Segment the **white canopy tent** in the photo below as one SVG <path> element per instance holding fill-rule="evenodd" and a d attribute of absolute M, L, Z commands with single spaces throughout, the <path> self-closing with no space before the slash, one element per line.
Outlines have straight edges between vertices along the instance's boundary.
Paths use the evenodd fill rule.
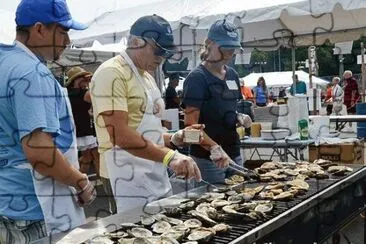
<path fill-rule="evenodd" d="M 256 73 L 252 73 L 242 78 L 244 81 L 245 85 L 254 88 L 257 84 L 258 78 L 262 76 L 265 79 L 267 87 L 283 87 L 285 88 L 291 86 L 293 82 L 292 77 L 292 71 L 284 71 L 282 72 L 278 72 Z M 294 73 L 298 75 L 299 80 L 304 81 L 306 84 L 308 89 L 309 87 L 309 74 L 301 70 Z M 313 84 L 315 84 L 318 86 L 324 86 L 329 82 L 327 81 L 317 77 L 313 76 Z"/>

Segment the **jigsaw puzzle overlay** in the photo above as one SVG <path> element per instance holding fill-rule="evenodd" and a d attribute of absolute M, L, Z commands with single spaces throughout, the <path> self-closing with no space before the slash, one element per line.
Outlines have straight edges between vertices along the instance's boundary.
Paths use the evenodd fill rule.
<path fill-rule="evenodd" d="M 0 210 L 5 217 L 1 219 L 2 225 L 13 219 L 19 219 L 19 230 L 32 224 L 32 220 L 47 219 L 46 223 L 34 227 L 40 238 L 48 236 L 51 244 L 53 234 L 67 232 L 89 220 L 99 219 L 116 212 L 127 211 L 140 207 L 139 214 L 152 215 L 164 209 L 159 205 L 152 210 L 147 206 L 151 201 L 170 196 L 176 188 L 183 193 L 198 185 L 194 179 L 184 180 L 176 175 L 172 168 L 168 169 L 161 164 L 155 164 L 148 160 L 137 160 L 133 154 L 152 158 L 152 142 L 160 145 L 164 145 L 164 131 L 160 123 L 164 102 L 153 77 L 158 65 L 152 61 L 153 68 L 144 74 L 134 66 L 135 60 L 130 60 L 125 52 L 101 64 L 98 51 L 80 51 L 79 59 L 76 66 L 83 67 L 86 75 L 93 76 L 85 87 L 63 87 L 67 82 L 66 73 L 74 67 L 64 66 L 58 61 L 64 49 L 70 45 L 68 30 L 59 25 L 38 25 L 38 30 L 48 37 L 40 46 L 30 26 L 17 26 L 18 44 L 0 47 L 0 71 L 1 75 L 0 94 Z M 77 184 L 83 191 L 78 191 L 59 182 L 72 182 L 64 172 L 65 161 L 79 170 L 80 148 L 77 144 L 77 130 L 70 100 L 78 98 L 84 100 L 86 92 L 92 97 L 88 101 L 89 107 L 86 111 L 90 128 L 95 128 L 100 154 L 100 167 L 96 169 L 97 177 L 91 178 L 93 187 L 86 183 L 87 179 L 81 178 Z M 299 49 L 302 57 L 307 58 L 306 48 L 301 46 L 292 27 L 273 31 L 271 42 L 264 42 L 258 45 L 251 43 L 243 48 L 253 49 L 256 54 L 282 46 Z M 231 79 L 235 80 L 233 84 L 238 89 L 234 92 L 219 86 L 214 82 L 208 82 L 204 87 L 224 103 L 233 104 L 241 99 L 239 75 L 232 69 Z M 291 137 L 294 133 L 288 126 L 293 117 L 309 108 L 284 106 L 283 110 L 269 109 L 263 116 L 283 124 L 283 129 L 288 130 Z M 313 16 L 313 45 L 322 44 L 324 32 L 331 32 L 335 19 L 331 14 Z M 181 62 L 187 57 L 182 50 L 165 61 L 163 50 L 157 42 L 151 42 L 143 38 L 135 39 L 130 37 L 128 45 L 145 50 L 147 45 L 151 45 L 155 51 L 160 51 L 159 62 Z M 199 88 L 200 77 L 191 72 L 186 78 L 193 77 L 182 91 L 185 99 L 193 104 L 202 104 L 211 97 L 200 97 Z M 223 123 L 231 128 L 237 126 L 236 108 L 227 110 L 222 114 L 218 109 L 216 114 L 204 115 L 219 121 L 217 126 L 221 128 Z M 181 33 L 174 38 L 179 50 L 198 44 L 203 52 L 209 43 L 183 43 L 183 33 L 201 24 L 199 18 L 196 23 L 190 26 L 183 24 L 173 33 Z M 245 28 L 241 28 L 242 20 L 246 18 L 247 12 L 243 11 L 239 14 L 230 14 L 224 17 L 226 22 L 236 24 L 241 37 L 246 35 Z M 0 236 L 0 242 L 11 243 L 29 242 L 29 236 L 25 235 L 16 239 Z M 257 70 L 261 64 L 231 65 L 241 71 L 245 69 L 252 71 Z M 184 111 L 186 116 L 199 115 L 202 110 L 193 107 Z M 332 225 L 332 214 L 328 212 L 324 222 L 316 223 L 320 226 Z M 198 150 L 198 145 L 178 149 L 183 154 L 189 155 L 191 150 Z M 329 126 L 321 125 L 313 134 L 317 139 L 325 127 L 329 132 Z M 345 64 L 353 65 L 357 58 L 352 53 Z M 115 144 L 134 145 L 121 149 L 112 146 L 111 139 Z M 226 59 L 229 52 L 220 48 L 221 59 Z M 208 183 L 202 183 L 210 192 L 217 187 Z M 151 174 L 162 176 L 148 181 L 144 176 Z M 327 18 L 325 26 L 316 26 L 317 21 Z M 85 200 L 93 200 L 93 191 L 97 191 L 96 200 L 88 205 Z M 127 126 L 132 131 L 127 132 L 135 137 L 126 138 L 124 134 Z M 177 168 L 179 174 L 188 174 L 188 169 Z M 300 160 L 292 152 L 288 161 Z M 60 174 L 52 173 L 48 168 L 56 167 Z M 319 59 L 312 64 L 320 70 Z M 91 156 L 83 163 L 88 164 L 90 159 L 97 160 L 95 156 Z M 265 106 L 271 94 L 267 93 L 264 101 Z M 122 116 L 120 110 L 129 112 L 127 117 Z M 46 174 L 58 175 L 58 181 Z M 359 189 L 354 189 L 355 197 L 359 197 Z M 227 149 L 236 147 L 235 143 L 227 145 Z M 355 107 L 355 101 L 351 100 L 351 107 Z M 117 230 L 119 225 L 108 227 Z M 55 12 L 59 6 L 54 5 Z M 113 127 L 121 124 L 121 128 Z M 326 47 L 319 52 L 325 52 Z M 83 154 L 83 160 L 88 156 Z M 173 189 L 167 187 L 173 184 Z M 147 58 L 147 54 L 140 59 Z M 349 112 L 356 112 L 348 108 Z M 142 41 L 136 44 L 136 40 Z M 325 214 L 321 212 L 313 214 Z"/>

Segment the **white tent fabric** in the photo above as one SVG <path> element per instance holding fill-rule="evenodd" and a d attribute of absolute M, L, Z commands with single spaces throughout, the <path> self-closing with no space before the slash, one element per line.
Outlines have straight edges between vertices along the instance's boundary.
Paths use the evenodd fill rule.
<path fill-rule="evenodd" d="M 15 14 L 11 12 L 6 10 L 0 9 L 0 43 L 9 44 L 13 42 L 15 38 L 15 25 L 14 21 L 15 17 Z"/>
<path fill-rule="evenodd" d="M 292 85 L 293 83 L 292 75 L 292 71 L 286 71 L 282 72 L 278 72 L 258 73 L 252 73 L 244 77 L 243 78 L 246 86 L 253 87 L 257 85 L 258 78 L 262 76 L 265 79 L 267 87 L 288 87 Z M 299 79 L 300 80 L 305 82 L 307 86 L 308 89 L 309 87 L 309 74 L 303 71 L 296 71 L 295 74 L 297 74 Z M 314 85 L 323 86 L 324 86 L 329 82 L 315 76 L 312 76 L 312 81 Z"/>

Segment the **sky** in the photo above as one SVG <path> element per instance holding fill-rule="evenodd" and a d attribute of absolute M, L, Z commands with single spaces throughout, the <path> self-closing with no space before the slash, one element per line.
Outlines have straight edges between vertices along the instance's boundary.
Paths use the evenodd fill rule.
<path fill-rule="evenodd" d="M 119 9 L 132 7 L 153 2 L 162 1 L 160 0 L 66 0 L 69 7 L 71 13 L 73 17 L 79 21 L 83 22 L 87 22 L 93 19 L 103 13 L 110 10 L 115 9 Z M 17 5 L 19 4 L 20 0 L 0 0 L 0 9 L 2 9 L 15 13 Z"/>

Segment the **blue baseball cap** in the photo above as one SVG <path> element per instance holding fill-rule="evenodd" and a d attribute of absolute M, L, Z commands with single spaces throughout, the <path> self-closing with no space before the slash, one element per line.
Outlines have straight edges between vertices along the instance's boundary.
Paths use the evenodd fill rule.
<path fill-rule="evenodd" d="M 153 40 L 159 49 L 159 52 L 155 55 L 162 56 L 168 58 L 174 55 L 177 51 L 174 42 L 173 32 L 172 31 L 171 26 L 168 21 L 163 18 L 155 14 L 153 15 L 144 16 L 140 18 L 132 25 L 130 30 L 130 34 L 140 37 Z"/>
<path fill-rule="evenodd" d="M 208 35 L 208 39 L 215 42 L 216 43 L 222 48 L 234 49 L 238 49 L 242 48 L 241 45 L 238 32 L 237 31 L 237 27 L 233 24 L 229 22 L 224 19 L 225 20 L 218 20 L 212 24 L 209 30 Z"/>
<path fill-rule="evenodd" d="M 48 24 L 57 23 L 64 27 L 68 29 L 83 30 L 87 28 L 87 25 L 78 22 L 72 19 L 71 15 L 65 0 L 22 0 L 18 6 L 16 12 L 16 16 L 15 21 L 18 26 L 31 26 L 38 22 L 44 24 Z"/>

